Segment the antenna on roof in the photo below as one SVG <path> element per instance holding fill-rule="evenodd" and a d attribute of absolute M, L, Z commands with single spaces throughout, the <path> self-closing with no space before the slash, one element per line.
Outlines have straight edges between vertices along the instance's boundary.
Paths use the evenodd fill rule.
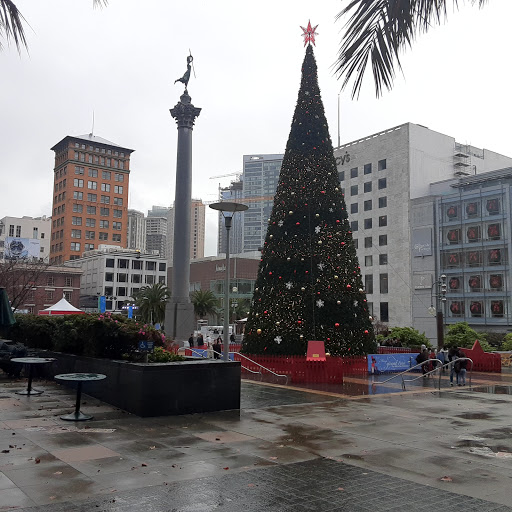
<path fill-rule="evenodd" d="M 92 116 L 92 127 L 90 135 L 93 136 L 94 134 L 94 124 L 95 120 L 94 111 L 93 109 Z"/>

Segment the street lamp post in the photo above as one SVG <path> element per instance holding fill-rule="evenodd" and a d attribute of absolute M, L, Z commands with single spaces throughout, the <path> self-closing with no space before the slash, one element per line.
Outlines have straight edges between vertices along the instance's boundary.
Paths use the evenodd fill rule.
<path fill-rule="evenodd" d="M 228 362 L 229 358 L 229 311 L 230 307 L 229 300 L 230 264 L 230 231 L 232 224 L 232 217 L 235 212 L 241 212 L 247 210 L 248 206 L 241 203 L 227 202 L 220 202 L 218 203 L 210 204 L 209 207 L 220 212 L 224 218 L 226 231 L 226 263 L 225 286 L 224 311 L 224 326 L 223 330 L 224 340 L 224 347 L 223 360 Z M 232 215 L 226 215 L 226 213 L 230 213 Z"/>
<path fill-rule="evenodd" d="M 433 283 L 431 290 L 431 305 L 428 309 L 430 314 L 436 317 L 437 338 L 438 344 L 438 350 L 442 349 L 444 345 L 444 308 L 446 303 L 447 283 L 446 285 L 447 276 L 443 273 L 438 280 Z M 433 297 L 436 297 L 436 306 L 433 305 Z M 434 295 L 434 286 L 437 292 Z M 439 308 L 439 302 L 441 302 L 441 308 Z"/>

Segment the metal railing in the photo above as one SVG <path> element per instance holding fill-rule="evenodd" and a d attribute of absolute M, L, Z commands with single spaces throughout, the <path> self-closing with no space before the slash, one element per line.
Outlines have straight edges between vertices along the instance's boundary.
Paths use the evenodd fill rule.
<path fill-rule="evenodd" d="M 468 361 L 471 363 L 471 367 L 469 371 L 469 385 L 471 388 L 472 382 L 473 359 L 465 357 L 463 358 L 459 358 L 453 361 L 444 364 L 440 359 L 429 359 L 415 365 L 404 371 L 392 376 L 384 381 L 372 383 L 372 387 L 384 384 L 393 380 L 399 377 L 401 378 L 402 390 L 406 390 L 405 382 L 413 382 L 423 378 L 433 376 L 437 372 L 439 372 L 438 385 L 438 389 L 441 390 L 441 380 L 444 368 L 450 368 L 450 374 L 457 360 L 464 361 Z M 412 379 L 404 379 L 404 375 L 411 372 L 416 369 L 423 367 L 423 366 L 434 362 L 436 363 L 436 367 L 428 372 L 422 374 Z"/>

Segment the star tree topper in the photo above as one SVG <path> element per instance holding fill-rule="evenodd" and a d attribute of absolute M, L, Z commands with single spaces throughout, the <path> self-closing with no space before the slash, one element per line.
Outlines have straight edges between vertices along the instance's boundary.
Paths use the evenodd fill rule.
<path fill-rule="evenodd" d="M 303 32 L 302 36 L 304 37 L 304 46 L 306 46 L 308 42 L 311 42 L 314 46 L 315 44 L 315 36 L 319 35 L 319 34 L 315 32 L 318 25 L 317 25 L 313 28 L 311 25 L 310 21 L 308 21 L 307 29 L 301 26 L 300 28 L 304 31 Z"/>

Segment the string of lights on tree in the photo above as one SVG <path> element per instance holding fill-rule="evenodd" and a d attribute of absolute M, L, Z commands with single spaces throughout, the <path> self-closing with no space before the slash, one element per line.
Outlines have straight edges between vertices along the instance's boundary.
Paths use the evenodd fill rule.
<path fill-rule="evenodd" d="M 302 69 L 301 85 L 270 218 L 246 329 L 242 351 L 251 354 L 265 354 L 302 355 L 306 352 L 308 340 L 324 340 L 327 351 L 334 355 L 359 355 L 375 350 L 375 340 L 345 204 L 340 184 L 317 78 L 317 68 L 313 50 L 315 30 L 309 22 L 307 29 L 301 26 L 307 47 Z"/>

